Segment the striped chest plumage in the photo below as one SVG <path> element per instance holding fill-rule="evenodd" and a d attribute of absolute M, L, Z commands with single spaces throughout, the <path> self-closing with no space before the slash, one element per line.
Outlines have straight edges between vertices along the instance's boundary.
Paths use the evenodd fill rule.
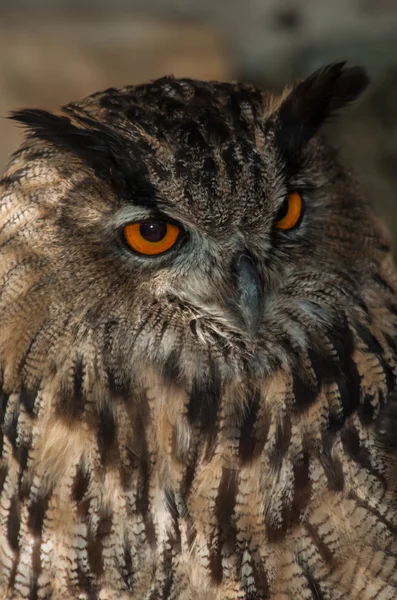
<path fill-rule="evenodd" d="M 148 369 L 142 381 L 136 383 L 131 397 L 110 393 L 100 408 L 92 401 L 95 391 L 87 385 L 94 376 L 87 365 L 77 365 L 73 374 L 75 389 L 82 398 L 80 410 L 73 415 L 53 412 L 52 400 L 59 397 L 54 380 L 52 389 L 42 389 L 34 399 L 26 392 L 3 396 L 3 486 L 0 511 L 3 580 L 11 584 L 10 598 L 222 598 L 392 598 L 397 588 L 395 530 L 397 522 L 391 452 L 377 440 L 374 421 L 395 383 L 395 354 L 364 329 L 346 330 L 344 352 L 335 344 L 321 362 L 313 356 L 307 362 L 308 373 L 277 372 L 265 378 L 255 389 L 245 382 L 225 384 L 209 373 L 189 391 L 171 384 Z"/>

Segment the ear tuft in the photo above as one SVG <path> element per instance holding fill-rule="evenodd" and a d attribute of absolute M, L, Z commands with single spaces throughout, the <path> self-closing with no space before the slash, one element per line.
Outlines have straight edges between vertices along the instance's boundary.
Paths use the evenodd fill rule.
<path fill-rule="evenodd" d="M 55 114 L 44 110 L 34 109 L 21 110 L 11 113 L 10 118 L 20 123 L 26 127 L 31 137 L 46 141 L 65 152 L 69 152 L 78 157 L 94 170 L 98 177 L 119 188 L 128 188 L 128 192 L 136 191 L 141 197 L 153 198 L 153 188 L 147 177 L 147 170 L 138 153 L 134 154 L 128 146 L 127 140 L 112 128 L 105 124 L 93 119 L 80 115 L 76 115 L 66 107 L 65 114 Z"/>
<path fill-rule="evenodd" d="M 314 72 L 312 75 L 296 84 L 281 104 L 278 111 L 277 142 L 283 154 L 294 156 L 301 148 L 317 131 L 326 120 L 337 111 L 355 100 L 365 90 L 369 83 L 369 78 L 365 71 L 362 67 L 345 67 L 345 62 L 331 64 Z"/>
<path fill-rule="evenodd" d="M 39 109 L 26 109 L 11 113 L 9 118 L 18 122 L 28 129 L 30 136 L 48 142 L 65 151 L 70 151 L 84 159 L 97 169 L 108 170 L 122 145 L 113 132 L 103 125 L 91 119 L 84 117 L 79 117 L 73 121 L 70 116 L 53 113 Z"/>

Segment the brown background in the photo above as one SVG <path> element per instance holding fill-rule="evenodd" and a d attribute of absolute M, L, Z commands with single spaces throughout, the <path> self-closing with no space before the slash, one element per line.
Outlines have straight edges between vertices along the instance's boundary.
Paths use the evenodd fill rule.
<path fill-rule="evenodd" d="M 367 66 L 374 83 L 359 104 L 328 130 L 333 141 L 340 146 L 377 210 L 385 219 L 397 240 L 397 0 L 73 0 L 0 0 L 0 116 L 5 117 L 10 110 L 27 106 L 53 108 L 103 88 L 142 81 L 171 73 L 177 76 L 218 79 L 243 79 L 277 90 L 293 78 L 301 76 L 329 61 L 344 59 Z M 22 132 L 11 122 L 3 117 L 0 121 L 0 169 L 4 168 L 9 156 L 19 143 Z"/>

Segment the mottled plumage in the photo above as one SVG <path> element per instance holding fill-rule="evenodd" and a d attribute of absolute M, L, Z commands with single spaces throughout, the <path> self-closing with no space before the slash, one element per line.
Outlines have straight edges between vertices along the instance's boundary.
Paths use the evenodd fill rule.
<path fill-rule="evenodd" d="M 0 336 L 2 452 L 0 467 L 0 597 L 15 600 L 288 600 L 391 600 L 397 598 L 397 402 L 397 273 L 387 236 L 348 170 L 317 132 L 326 118 L 359 95 L 368 82 L 363 70 L 332 64 L 277 97 L 245 85 L 164 78 L 141 86 L 106 90 L 54 113 L 30 109 L 13 115 L 29 129 L 25 143 L 13 156 L 0 185 Z M 173 249 L 159 256 L 138 256 L 125 245 L 121 232 L 125 223 L 164 219 L 180 224 L 184 232 Z M 297 227 L 284 232 L 273 225 L 288 192 L 299 191 L 305 202 L 305 213 Z"/>

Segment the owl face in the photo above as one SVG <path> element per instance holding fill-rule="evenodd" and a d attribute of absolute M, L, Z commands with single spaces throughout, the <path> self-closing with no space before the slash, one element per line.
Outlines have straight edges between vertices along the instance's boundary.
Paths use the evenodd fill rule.
<path fill-rule="evenodd" d="M 20 341 L 9 380 L 41 353 L 50 355 L 53 369 L 62 370 L 67 359 L 65 348 L 75 348 L 75 361 L 88 361 L 92 344 L 104 375 L 115 387 L 130 381 L 137 365 L 149 364 L 173 379 L 183 380 L 212 366 L 225 378 L 237 378 L 248 372 L 271 372 L 318 345 L 319 332 L 338 331 L 347 315 L 358 319 L 361 309 L 357 297 L 364 296 L 369 264 L 378 264 L 386 248 L 370 212 L 350 176 L 316 132 L 330 113 L 357 97 L 368 81 L 361 69 L 346 69 L 334 64 L 308 78 L 278 98 L 241 84 L 209 83 L 166 78 L 141 86 L 106 91 L 65 107 L 61 115 L 27 110 L 13 116 L 31 130 L 25 146 L 16 154 L 3 182 L 3 275 L 8 277 L 1 299 L 2 308 L 12 299 L 21 307 L 12 338 Z M 41 377 L 37 366 L 26 378 Z M 26 344 L 26 328 L 34 341 Z"/>

